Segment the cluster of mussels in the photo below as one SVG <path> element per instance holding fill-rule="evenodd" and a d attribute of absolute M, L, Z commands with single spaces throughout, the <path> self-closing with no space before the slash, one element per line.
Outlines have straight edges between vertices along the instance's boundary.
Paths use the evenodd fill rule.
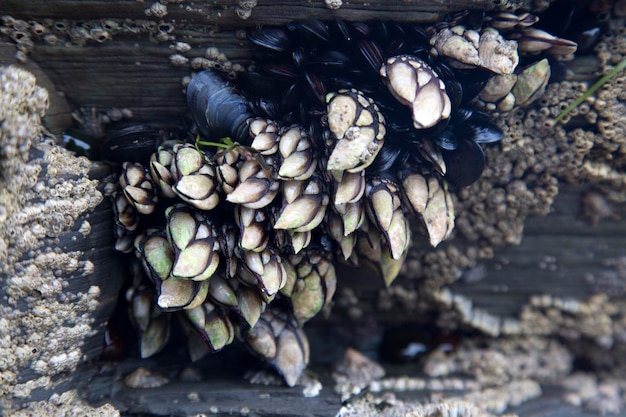
<path fill-rule="evenodd" d="M 302 325 L 330 304 L 336 287 L 335 261 L 374 266 L 388 286 L 399 272 L 411 240 L 409 217 L 416 218 L 425 237 L 435 246 L 449 236 L 454 226 L 454 212 L 449 187 L 463 187 L 477 180 L 486 164 L 481 144 L 499 141 L 502 133 L 490 123 L 491 117 L 474 106 L 477 95 L 485 109 L 507 111 L 540 95 L 551 73 L 544 54 L 569 55 L 577 45 L 530 27 L 538 20 L 535 16 L 503 14 L 486 17 L 466 14 L 452 17 L 450 23 L 429 27 L 397 23 L 295 22 L 284 27 L 265 27 L 250 31 L 249 40 L 260 47 L 255 70 L 242 74 L 234 87 L 211 70 L 196 74 L 187 87 L 187 102 L 198 133 L 196 141 L 166 140 L 145 163 L 124 162 L 118 190 L 113 195 L 118 251 L 136 253 L 135 278 L 126 295 L 133 320 L 139 332 L 142 357 L 156 353 L 167 343 L 174 317 L 187 334 L 193 360 L 230 344 L 236 336 L 279 372 L 292 387 L 308 363 L 309 349 Z M 530 65 L 519 71 L 520 51 L 523 57 Z"/>

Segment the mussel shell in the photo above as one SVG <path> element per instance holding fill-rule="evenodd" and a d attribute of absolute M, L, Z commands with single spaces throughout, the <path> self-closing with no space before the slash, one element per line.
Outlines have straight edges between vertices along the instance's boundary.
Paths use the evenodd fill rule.
<path fill-rule="evenodd" d="M 324 104 L 327 91 L 323 80 L 317 75 L 313 72 L 305 71 L 304 78 L 305 90 L 309 96 L 313 97 L 317 102 L 319 104 Z"/>
<path fill-rule="evenodd" d="M 101 155 L 103 160 L 120 163 L 127 161 L 139 162 L 143 165 L 147 165 L 151 154 L 155 151 L 159 143 L 158 132 L 151 126 L 144 124 L 134 125 L 109 133 L 103 144 Z"/>
<path fill-rule="evenodd" d="M 486 159 L 481 146 L 472 140 L 463 138 L 458 138 L 458 147 L 454 150 L 450 151 L 442 150 L 442 154 L 445 162 L 446 168 L 445 180 L 458 187 L 464 187 L 473 183 L 479 179 L 486 165 Z"/>
<path fill-rule="evenodd" d="M 453 130 L 456 135 L 464 137 L 478 143 L 494 143 L 499 141 L 503 138 L 503 133 L 501 129 L 491 123 L 493 118 L 488 114 L 481 111 L 465 108 L 458 108 L 455 114 L 455 119 L 453 123 Z"/>
<path fill-rule="evenodd" d="M 307 63 L 307 67 L 312 67 L 316 69 L 320 69 L 324 71 L 333 70 L 331 71 L 336 71 L 341 69 L 348 65 L 351 61 L 350 57 L 344 53 L 339 51 L 333 50 L 324 50 L 309 59 Z"/>
<path fill-rule="evenodd" d="M 187 88 L 187 103 L 192 117 L 202 135 L 215 139 L 227 137 L 245 144 L 249 142 L 247 121 L 251 116 L 247 105 L 242 96 L 238 94 L 232 86 L 225 81 L 215 72 L 210 69 L 197 74 L 190 82 Z"/>
<path fill-rule="evenodd" d="M 323 21 L 315 19 L 307 19 L 307 20 L 289 23 L 287 26 L 288 29 L 296 34 L 296 36 L 301 37 L 308 43 L 312 44 L 321 43 L 326 43 L 330 41 L 331 37 L 330 31 L 327 25 Z"/>
<path fill-rule="evenodd" d="M 254 44 L 272 51 L 281 53 L 289 51 L 292 47 L 292 42 L 286 30 L 276 27 L 263 27 L 265 28 L 254 29 L 249 32 L 248 39 Z"/>
<path fill-rule="evenodd" d="M 458 141 L 455 134 L 449 130 L 445 130 L 438 135 L 432 138 L 434 143 L 441 148 L 445 150 L 453 151 L 453 150 L 457 149 L 458 145 Z"/>
<path fill-rule="evenodd" d="M 384 61 L 383 52 L 381 48 L 376 42 L 366 39 L 362 39 L 358 41 L 357 48 L 363 57 L 374 73 L 378 73 Z"/>
<path fill-rule="evenodd" d="M 490 124 L 483 125 L 473 124 L 469 124 L 468 129 L 470 133 L 469 137 L 476 143 L 493 143 L 498 142 L 502 139 L 503 135 L 502 130 L 495 126 Z"/>

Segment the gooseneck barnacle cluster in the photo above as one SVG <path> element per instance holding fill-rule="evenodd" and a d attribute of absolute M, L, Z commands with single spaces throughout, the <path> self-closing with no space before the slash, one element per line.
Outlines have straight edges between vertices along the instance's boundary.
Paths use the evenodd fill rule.
<path fill-rule="evenodd" d="M 425 238 L 435 247 L 455 229 L 452 190 L 477 182 L 486 164 L 482 146 L 500 141 L 502 134 L 485 111 L 503 113 L 540 97 L 550 75 L 546 53 L 564 56 L 574 52 L 576 44 L 531 28 L 537 17 L 499 13 L 491 16 L 457 15 L 444 24 L 425 27 L 408 24 L 376 22 L 361 23 L 306 21 L 251 30 L 248 39 L 259 48 L 255 70 L 242 73 L 233 86 L 212 69 L 196 74 L 187 87 L 187 101 L 197 136 L 164 141 L 141 162 L 123 162 L 118 188 L 112 195 L 116 220 L 117 250 L 135 253 L 134 279 L 125 296 L 140 340 L 141 356 L 147 357 L 161 350 L 168 340 L 171 326 L 181 326 L 188 336 L 189 352 L 194 359 L 227 346 L 237 337 L 282 375 L 289 386 L 296 384 L 309 359 L 309 347 L 302 325 L 331 304 L 337 281 L 334 266 L 336 262 L 374 266 L 388 286 L 398 274 L 411 243 L 410 219 L 416 219 Z M 120 133 L 113 143 L 139 135 L 155 138 L 147 127 Z"/>

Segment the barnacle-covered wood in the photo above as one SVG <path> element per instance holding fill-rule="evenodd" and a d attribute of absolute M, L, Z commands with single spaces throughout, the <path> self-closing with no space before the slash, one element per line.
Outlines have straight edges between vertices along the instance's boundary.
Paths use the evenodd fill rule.
<path fill-rule="evenodd" d="M 38 64 L 69 103 L 105 110 L 112 107 L 132 109 L 134 121 L 168 120 L 173 115 L 182 115 L 186 110 L 180 84 L 181 78 L 189 73 L 189 66 L 199 69 L 215 63 L 217 59 L 204 52 L 210 47 L 227 57 L 224 65 L 248 64 L 252 46 L 240 36 L 238 29 L 267 24 L 278 25 L 294 20 L 312 19 L 358 21 L 375 20 L 429 22 L 439 21 L 445 13 L 470 9 L 489 10 L 497 6 L 516 8 L 531 5 L 531 0 L 508 1 L 504 2 L 492 0 L 408 1 L 379 0 L 365 3 L 347 1 L 337 10 L 328 9 L 323 0 L 312 2 L 304 0 L 284 2 L 279 6 L 273 2 L 250 2 L 227 0 L 203 2 L 112 0 L 86 1 L 67 0 L 18 2 L 0 0 L 1 15 L 39 25 L 33 27 L 42 28 L 47 22 L 57 29 L 33 33 L 5 19 L 0 22 L 0 42 L 17 48 L 17 56 L 21 62 L 24 56 Z M 60 133 L 70 119 L 67 111 L 64 118 L 47 126 L 55 133 Z M 0 63 L 12 62 L 10 56 L 0 55 Z"/>
<path fill-rule="evenodd" d="M 221 24 L 234 24 L 238 26 L 264 24 L 280 24 L 303 18 L 339 18 L 349 20 L 364 20 L 376 19 L 387 20 L 434 21 L 444 13 L 467 9 L 478 9 L 489 10 L 504 3 L 516 8 L 531 4 L 531 1 L 465 0 L 450 0 L 443 3 L 437 0 L 404 1 L 400 2 L 389 0 L 376 0 L 365 3 L 355 2 L 346 2 L 344 6 L 332 11 L 327 8 L 323 1 L 315 2 L 300 0 L 285 2 L 279 6 L 274 2 L 260 2 L 251 8 L 252 13 L 248 19 L 242 19 L 238 13 L 237 8 L 248 8 L 242 1 L 222 0 L 196 3 L 188 8 L 184 2 L 181 8 L 178 1 L 163 1 L 164 8 L 155 8 L 152 14 L 156 17 L 166 17 L 178 20 L 183 19 L 201 23 L 214 20 Z M 93 16 L 100 18 L 104 16 L 115 18 L 143 18 L 153 4 L 149 2 L 138 2 L 134 0 L 96 0 L 84 1 L 78 0 L 52 1 L 41 0 L 29 1 L 26 5 L 3 0 L 3 12 L 16 16 L 27 16 L 31 18 L 54 17 L 72 19 L 88 19 Z"/>
<path fill-rule="evenodd" d="M 88 176 L 106 173 L 85 158 L 78 158 L 45 138 L 40 119 L 48 107 L 48 92 L 36 84 L 35 76 L 24 70 L 11 66 L 0 68 L 0 253 L 0 340 L 0 415 L 10 408 L 12 399 L 22 401 L 33 396 L 36 391 L 51 389 L 62 373 L 71 372 L 83 361 L 93 359 L 100 354 L 104 333 L 104 326 L 116 302 L 123 278 L 122 265 L 111 259 L 112 247 L 111 231 L 113 226 L 110 205 L 102 203 L 103 197 L 97 181 Z"/>
<path fill-rule="evenodd" d="M 506 410 L 524 416 L 545 410 L 553 415 L 583 415 L 580 410 L 562 404 L 582 406 L 597 414 L 623 411 L 625 341 L 626 255 L 626 210 L 624 202 L 624 74 L 620 74 L 563 120 L 569 125 L 556 125 L 553 118 L 587 88 L 583 83 L 564 81 L 550 86 L 536 109 L 515 112 L 500 121 L 505 134 L 502 146 L 488 151 L 489 166 L 480 182 L 454 194 L 457 229 L 454 239 L 428 252 L 426 242 L 415 241 L 401 275 L 390 288 L 361 270 L 340 273 L 332 319 L 310 321 L 312 351 L 324 352 L 322 364 L 313 363 L 313 370 L 325 369 L 333 358 L 332 347 L 353 345 L 372 356 L 385 327 L 402 322 L 425 324 L 463 334 L 479 332 L 480 336 L 464 338 L 453 354 L 431 353 L 425 361 L 388 369 L 387 376 L 369 386 L 373 396 L 360 396 L 344 406 L 341 416 L 409 412 L 419 415 L 490 415 L 529 399 L 524 406 Z M 190 72 L 173 64 L 204 57 L 207 46 L 214 46 L 235 62 L 244 62 L 251 51 L 232 28 L 313 16 L 328 19 L 367 20 L 369 15 L 377 18 L 429 20 L 440 16 L 430 12 L 430 3 L 386 1 L 343 5 L 337 12 L 326 9 L 323 2 L 291 2 L 273 11 L 266 5 L 257 4 L 246 21 L 237 16 L 237 2 L 194 3 L 115 1 L 17 3 L 0 0 L 1 12 L 29 20 L 66 18 L 71 28 L 107 17 L 119 20 L 129 17 L 153 23 L 135 33 L 116 33 L 110 38 L 83 40 L 78 37 L 51 44 L 38 40 L 26 59 L 39 64 L 70 103 L 84 107 L 130 107 L 138 120 L 168 119 L 185 111 L 179 80 Z M 212 369 L 193 384 L 182 379 L 184 363 L 161 356 L 148 362 L 127 361 L 114 369 L 105 365 L 100 372 L 86 365 L 70 377 L 63 373 L 58 391 L 79 387 L 90 403 L 110 401 L 126 413 L 181 414 L 201 413 L 294 415 L 294 403 L 306 414 L 335 415 L 341 404 L 328 388 L 333 385 L 321 372 L 325 390 L 314 400 L 303 398 L 301 389 L 246 386 L 230 364 L 244 362 L 241 350 L 219 357 L 199 368 Z M 73 349 L 55 356 L 57 338 L 51 338 L 52 351 L 20 349 L 19 355 L 0 356 L 19 371 L 2 369 L 1 389 L 16 386 L 14 393 L 33 401 L 50 398 L 48 411 L 74 403 L 69 396 L 53 397 L 37 388 L 50 386 L 48 375 L 72 369 L 79 359 Z M 626 55 L 623 29 L 604 39 L 591 60 L 604 74 Z M 117 382 L 140 366 L 166 372 L 171 382 L 157 389 L 120 388 Z M 97 211 L 72 234 L 66 249 L 75 254 L 82 249 L 81 237 L 90 225 L 110 240 L 111 219 Z M 36 300 L 54 303 L 54 312 L 65 312 L 56 301 L 36 292 L 15 311 L 39 326 L 49 304 L 30 309 Z M 31 348 L 50 323 L 24 339 L 6 317 L 3 299 L 0 337 Z M 437 396 L 442 389 L 463 399 L 436 404 L 417 404 L 414 400 Z M 68 288 L 53 275 L 51 289 L 80 294 L 72 286 L 81 280 L 68 279 Z M 434 7 L 474 6 L 489 9 L 491 2 L 452 1 Z M 47 147 L 49 153 L 77 163 L 84 176 L 86 161 L 71 159 L 56 147 Z M 85 343 L 90 358 L 99 349 L 101 338 L 97 334 Z M 68 178 L 52 187 L 60 194 L 81 178 Z M 80 258 L 67 259 L 67 267 L 92 268 Z M 3 168 L 2 181 L 26 178 Z M 75 312 L 93 308 L 90 292 Z M 601 376 L 574 366 L 579 363 L 607 372 Z M 16 262 L 0 263 L 5 268 L 21 267 L 31 254 Z M 0 41 L 14 53 L 15 41 L 0 36 Z M 23 223 L 33 233 L 41 233 L 40 224 Z M 33 262 L 45 263 L 49 258 L 33 253 Z M 406 14 L 415 7 L 425 8 L 427 14 Z M 43 415 L 36 403 L 30 403 L 31 414 Z M 186 56 L 172 54 L 186 49 L 179 41 L 192 48 Z M 8 275 L 0 276 L 4 295 Z M 402 401 L 384 392 L 402 393 Z M 8 249 L 0 240 L 0 256 Z M 108 406 L 106 416 L 119 413 Z M 95 251 L 95 258 L 112 259 Z M 32 238 L 28 233 L 10 239 Z M 22 246 L 10 244 L 8 252 Z"/>

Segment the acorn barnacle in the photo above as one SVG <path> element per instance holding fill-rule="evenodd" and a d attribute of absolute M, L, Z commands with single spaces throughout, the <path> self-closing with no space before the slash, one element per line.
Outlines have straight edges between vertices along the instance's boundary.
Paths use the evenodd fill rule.
<path fill-rule="evenodd" d="M 248 38 L 259 50 L 253 71 L 241 73 L 235 82 L 227 81 L 215 69 L 196 73 L 187 86 L 187 102 L 194 125 L 193 133 L 157 143 L 151 135 L 152 151 L 136 162 L 124 162 L 117 192 L 113 193 L 118 251 L 135 252 L 134 278 L 126 298 L 139 335 L 142 356 L 154 355 L 167 343 L 173 323 L 182 323 L 191 356 L 195 360 L 238 339 L 279 372 L 290 386 L 295 384 L 308 363 L 309 347 L 302 325 L 331 304 L 337 281 L 335 262 L 372 266 L 389 286 L 399 272 L 411 243 L 411 220 L 434 247 L 453 233 L 455 219 L 452 192 L 478 180 L 486 164 L 483 147 L 501 140 L 502 134 L 484 110 L 509 111 L 540 96 L 550 74 L 548 60 L 524 58 L 524 69 L 518 69 L 518 41 L 526 42 L 525 52 L 540 34 L 527 31 L 538 19 L 530 15 L 494 14 L 478 22 L 459 16 L 435 26 L 382 22 L 302 21 L 279 27 L 262 27 L 249 31 Z M 550 53 L 570 52 L 567 42 L 543 36 Z"/>

